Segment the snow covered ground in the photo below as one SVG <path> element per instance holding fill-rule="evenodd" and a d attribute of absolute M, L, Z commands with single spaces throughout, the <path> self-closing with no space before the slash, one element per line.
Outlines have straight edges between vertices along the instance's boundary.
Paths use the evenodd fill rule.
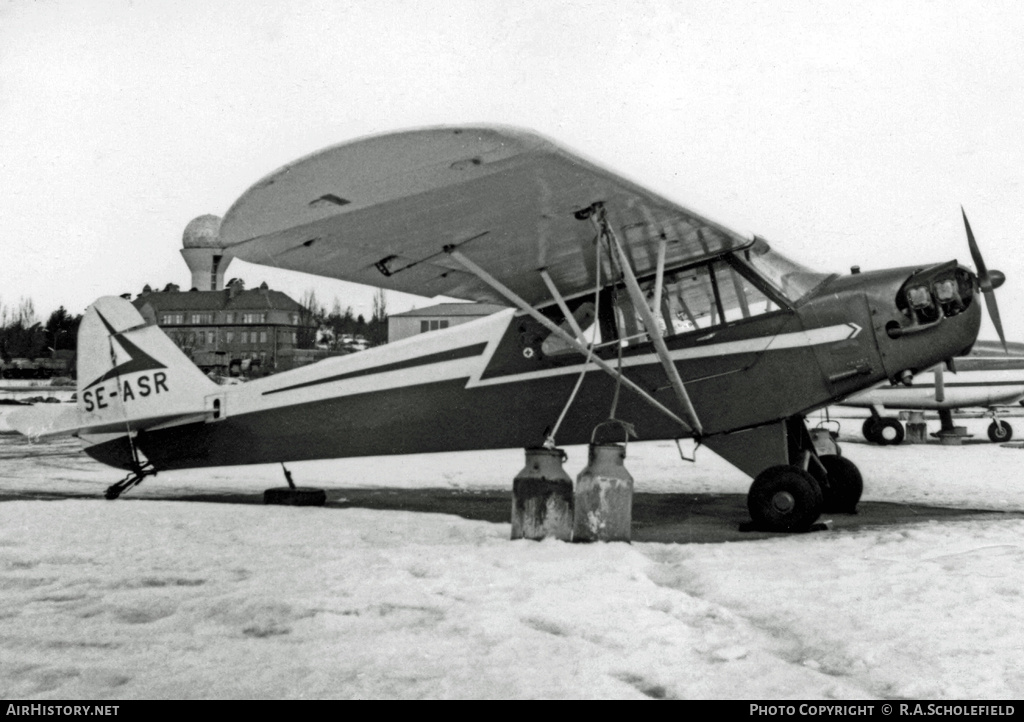
<path fill-rule="evenodd" d="M 510 698 L 1011 698 L 1024 696 L 1024 474 L 1024 450 L 985 444 L 876 447 L 859 443 L 859 420 L 843 420 L 843 453 L 863 469 L 868 500 L 1011 512 L 718 544 L 574 544 L 509 540 L 510 524 L 467 520 L 450 514 L 346 508 L 295 508 L 156 499 L 206 492 L 255 495 L 283 482 L 279 466 L 161 473 L 113 504 L 97 497 L 119 474 L 88 460 L 71 440 L 30 446 L 19 437 L 0 436 L 0 441 L 0 601 L 0 697 L 43 699 L 228 698 Z M 289 464 L 297 484 L 326 486 L 335 497 L 354 486 L 507 491 L 523 460 L 520 450 Z M 695 465 L 681 462 L 672 443 L 631 443 L 627 463 L 640 492 L 745 493 L 750 480 L 703 448 Z M 584 449 L 570 446 L 569 474 L 583 467 Z M 988 421 L 965 422 L 980 439 Z M 51 492 L 63 499 L 32 499 Z"/>

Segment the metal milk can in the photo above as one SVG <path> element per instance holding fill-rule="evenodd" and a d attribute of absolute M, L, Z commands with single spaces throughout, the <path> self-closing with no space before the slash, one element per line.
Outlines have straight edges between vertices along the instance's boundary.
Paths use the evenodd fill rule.
<path fill-rule="evenodd" d="M 610 443 L 596 445 L 591 439 L 588 464 L 578 476 L 576 485 L 573 542 L 603 541 L 631 541 L 633 479 L 623 465 L 626 454 L 626 445 Z"/>
<path fill-rule="evenodd" d="M 525 448 L 526 465 L 516 476 L 513 483 L 511 540 L 523 538 L 537 540 L 549 537 L 566 541 L 571 540 L 574 514 L 573 486 L 571 477 L 564 471 L 562 464 L 568 457 L 561 448 Z"/>

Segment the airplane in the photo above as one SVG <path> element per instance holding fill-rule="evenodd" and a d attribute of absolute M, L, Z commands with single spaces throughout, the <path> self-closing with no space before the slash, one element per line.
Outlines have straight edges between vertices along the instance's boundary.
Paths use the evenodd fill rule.
<path fill-rule="evenodd" d="M 918 375 L 912 386 L 882 384 L 849 397 L 839 405 L 871 409 L 871 415 L 863 422 L 862 433 L 868 441 L 882 445 L 898 445 L 905 439 L 905 429 L 897 417 L 884 415 L 885 409 L 936 410 L 940 416 L 942 432 L 954 432 L 952 412 L 957 409 L 981 407 L 992 420 L 986 432 L 991 442 L 1000 443 L 1012 440 L 1013 427 L 999 415 L 1001 409 L 1022 403 L 1024 399 L 1024 343 L 1007 344 L 1001 347 L 991 342 L 979 341 L 968 355 L 952 359 L 947 370 L 945 364 L 940 364 Z M 929 373 L 932 377 L 931 383 L 926 380 Z M 926 383 L 919 383 L 923 376 Z"/>
<path fill-rule="evenodd" d="M 808 530 L 823 512 L 854 512 L 864 486 L 858 467 L 841 455 L 816 453 L 805 415 L 886 380 L 908 381 L 915 374 L 971 349 L 981 323 L 981 294 L 1002 338 L 992 279 L 966 225 L 976 272 L 953 261 L 843 275 L 816 272 L 786 258 L 759 236 L 747 237 L 618 175 L 532 131 L 498 126 L 444 127 L 381 134 L 326 148 L 282 167 L 248 189 L 224 214 L 219 241 L 226 256 L 418 295 L 503 304 L 509 308 L 472 322 L 228 387 L 210 382 L 157 326 L 147 325 L 128 300 L 104 296 L 87 309 L 79 331 L 77 408 L 60 418 L 11 420 L 21 432 L 36 436 L 74 433 L 92 458 L 130 473 L 105 493 L 112 499 L 159 471 L 358 456 L 586 444 L 607 420 L 627 422 L 642 439 L 691 439 L 708 447 L 753 478 L 746 502 L 754 528 L 785 532 Z"/>

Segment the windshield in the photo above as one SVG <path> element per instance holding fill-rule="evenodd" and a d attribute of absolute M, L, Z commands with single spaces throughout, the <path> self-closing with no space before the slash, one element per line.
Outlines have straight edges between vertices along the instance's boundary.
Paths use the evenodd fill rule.
<path fill-rule="evenodd" d="M 767 242 L 762 238 L 756 236 L 754 244 L 737 255 L 744 261 L 760 276 L 787 299 L 796 302 L 827 279 L 830 275 L 810 270 L 772 250 Z"/>

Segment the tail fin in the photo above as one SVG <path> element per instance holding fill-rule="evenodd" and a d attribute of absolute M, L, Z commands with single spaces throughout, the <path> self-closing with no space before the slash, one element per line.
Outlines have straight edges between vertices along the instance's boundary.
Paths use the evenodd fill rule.
<path fill-rule="evenodd" d="M 99 425 L 108 422 L 122 423 L 162 417 L 203 413 L 206 397 L 217 385 L 205 376 L 162 330 L 153 325 L 147 325 L 138 310 L 126 300 L 116 297 L 102 297 L 89 308 L 81 323 L 78 340 L 78 405 L 88 425 Z"/>
<path fill-rule="evenodd" d="M 23 423 L 12 417 L 11 424 L 24 434 L 35 437 L 77 433 L 86 434 L 126 433 L 158 424 L 201 420 L 207 416 L 206 399 L 218 386 L 200 371 L 161 329 L 154 325 L 147 325 L 138 310 L 129 302 L 119 297 L 102 297 L 88 308 L 79 328 L 77 358 L 77 408 L 73 414 L 65 413 L 42 422 L 40 415 L 26 414 Z"/>

